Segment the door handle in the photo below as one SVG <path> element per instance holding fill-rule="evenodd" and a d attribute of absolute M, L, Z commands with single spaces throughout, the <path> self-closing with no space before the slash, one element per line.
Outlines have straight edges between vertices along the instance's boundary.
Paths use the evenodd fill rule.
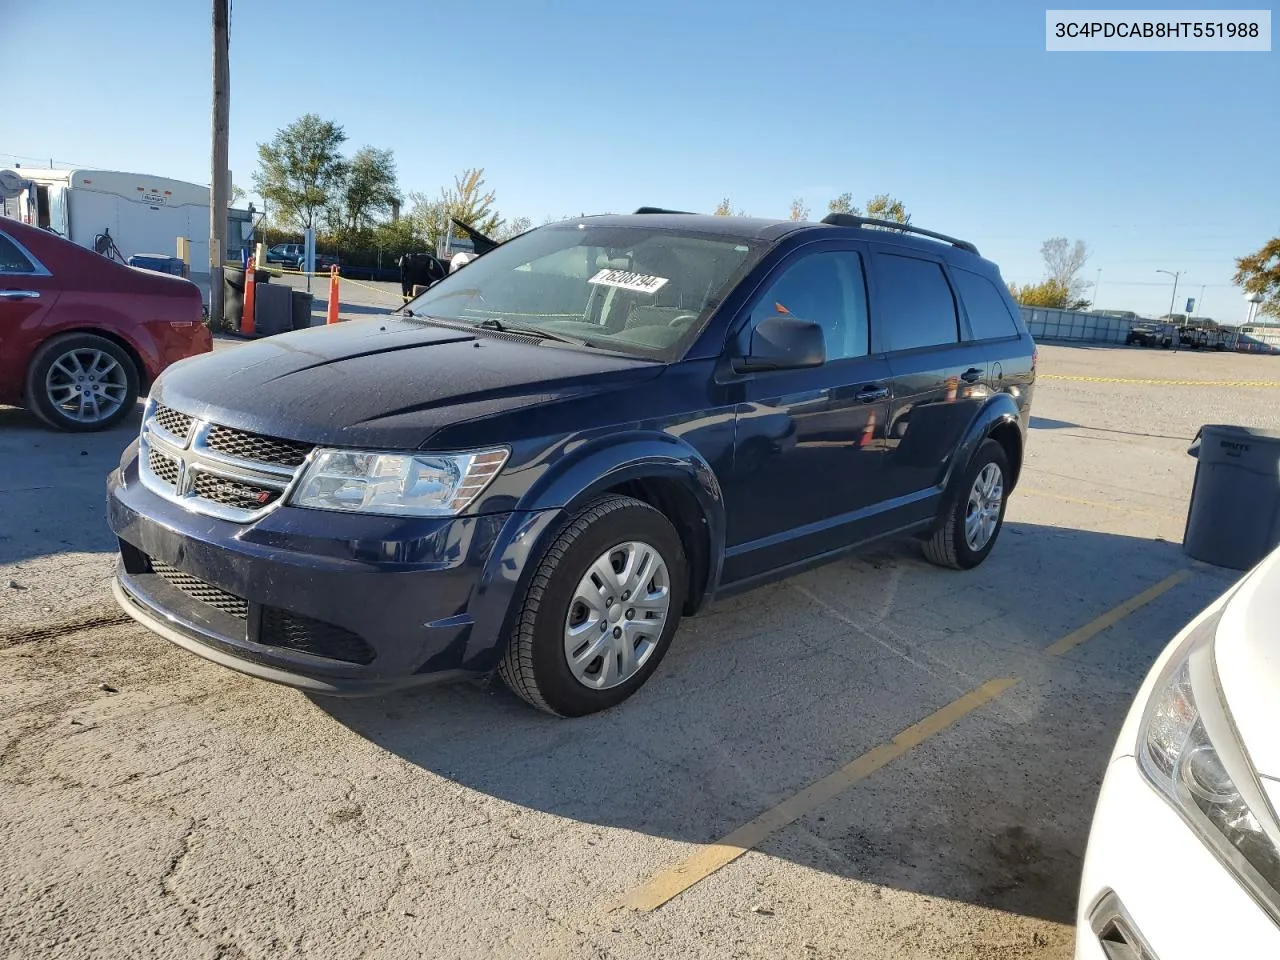
<path fill-rule="evenodd" d="M 862 403 L 870 403 L 887 398 L 889 394 L 889 390 L 887 386 L 880 384 L 869 384 L 862 387 L 855 395 L 857 400 Z"/>
<path fill-rule="evenodd" d="M 968 383 L 975 383 L 983 377 L 984 371 L 975 367 L 971 367 L 959 376 L 961 379 Z"/>
<path fill-rule="evenodd" d="M 27 299 L 40 299 L 40 292 L 33 290 L 19 290 L 9 289 L 7 290 L 0 290 L 0 299 L 20 300 Z"/>

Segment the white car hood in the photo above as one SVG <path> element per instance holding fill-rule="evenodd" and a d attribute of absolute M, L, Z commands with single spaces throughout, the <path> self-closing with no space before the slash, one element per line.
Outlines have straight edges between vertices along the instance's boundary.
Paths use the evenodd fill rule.
<path fill-rule="evenodd" d="M 1248 755 L 1258 773 L 1273 780 L 1280 780 L 1280 550 L 1276 550 L 1260 563 L 1244 580 L 1225 606 L 1214 640 L 1214 655 L 1223 697 Z"/>

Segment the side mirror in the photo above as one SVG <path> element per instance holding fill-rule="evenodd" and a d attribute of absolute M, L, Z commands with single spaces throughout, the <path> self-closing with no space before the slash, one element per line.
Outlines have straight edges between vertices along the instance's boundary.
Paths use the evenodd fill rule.
<path fill-rule="evenodd" d="M 803 368 L 821 366 L 826 361 L 824 332 L 819 324 L 789 316 L 771 316 L 759 322 L 751 332 L 749 346 L 745 354 L 734 359 L 734 369 L 740 372 Z"/>

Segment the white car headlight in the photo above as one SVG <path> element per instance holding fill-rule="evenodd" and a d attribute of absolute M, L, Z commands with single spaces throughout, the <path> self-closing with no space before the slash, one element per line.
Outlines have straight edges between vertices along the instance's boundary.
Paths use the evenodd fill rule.
<path fill-rule="evenodd" d="M 315 454 L 290 498 L 290 505 L 317 509 L 408 516 L 454 516 L 470 505 L 501 470 L 509 454 L 506 448 L 455 454 L 401 454 L 322 449 Z"/>
<path fill-rule="evenodd" d="M 1280 922 L 1280 825 L 1241 745 L 1220 693 L 1213 661 L 1212 641 L 1220 618 L 1220 613 L 1199 624 L 1161 674 L 1146 709 L 1139 736 L 1138 759 L 1141 772 L 1267 911 Z"/>

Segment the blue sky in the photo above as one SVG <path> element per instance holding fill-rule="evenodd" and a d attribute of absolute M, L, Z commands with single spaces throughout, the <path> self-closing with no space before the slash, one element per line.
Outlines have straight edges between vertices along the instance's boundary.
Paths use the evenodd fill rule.
<path fill-rule="evenodd" d="M 904 200 L 916 223 L 971 239 L 1016 282 L 1040 279 L 1040 242 L 1055 235 L 1084 239 L 1093 253 L 1082 275 L 1092 281 L 1102 268 L 1100 306 L 1158 314 L 1168 309 L 1171 280 L 1156 269 L 1182 270 L 1178 309 L 1205 284 L 1205 313 L 1230 322 L 1244 318 L 1244 298 L 1230 283 L 1234 259 L 1280 232 L 1280 53 L 1045 53 L 1043 5 L 910 2 L 655 0 L 642 4 L 480 2 L 451 4 L 382 0 L 292 3 L 236 1 L 232 13 L 231 165 L 237 184 L 249 187 L 258 144 L 305 111 L 342 123 L 352 150 L 365 143 L 395 150 L 403 189 L 435 193 L 465 167 L 482 166 L 503 215 L 533 218 L 657 205 L 709 212 L 724 195 L 752 214 L 786 216 L 792 197 L 802 196 L 819 218 L 831 196 L 850 190 L 859 202 L 884 190 Z M 48 0 L 6 5 L 4 77 L 21 79 L 0 133 L 0 165 L 57 161 L 209 182 L 210 5 L 196 0 Z"/>

